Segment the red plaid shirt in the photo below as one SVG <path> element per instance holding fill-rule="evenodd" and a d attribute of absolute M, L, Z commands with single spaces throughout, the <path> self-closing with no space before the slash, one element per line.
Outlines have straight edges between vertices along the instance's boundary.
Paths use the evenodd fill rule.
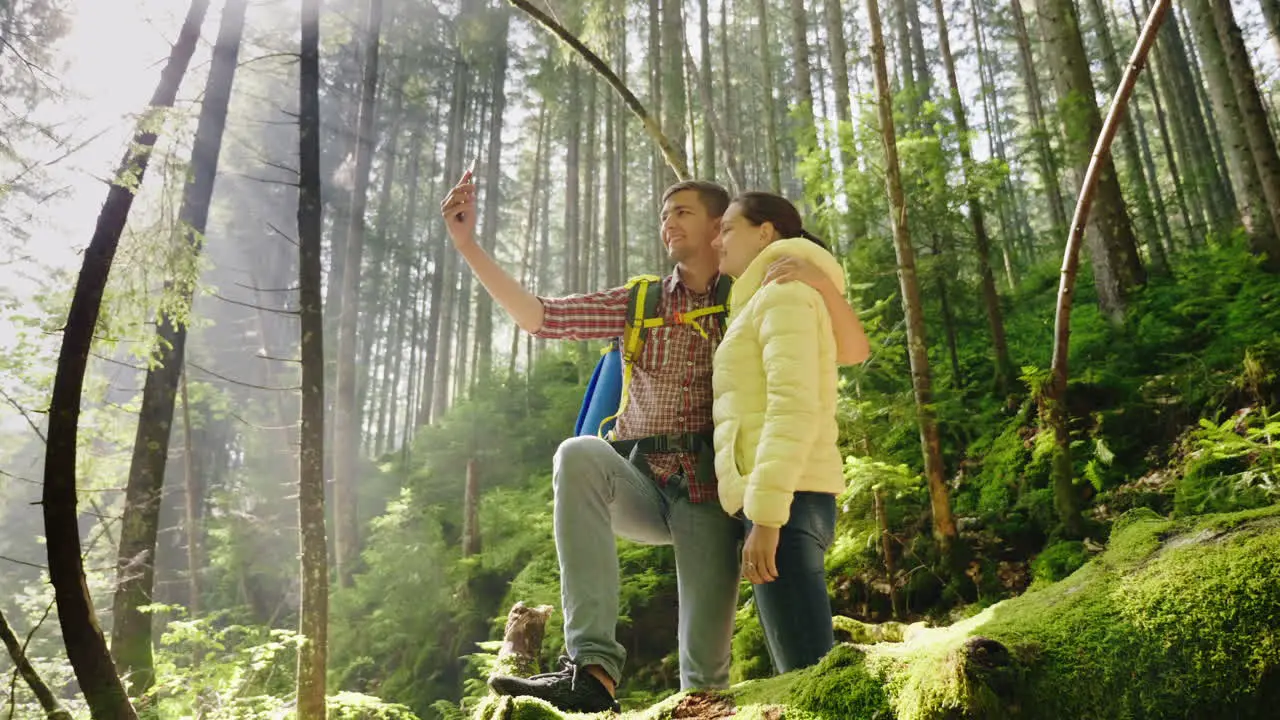
<path fill-rule="evenodd" d="M 712 427 L 712 355 L 723 334 L 719 320 L 707 317 L 698 320 L 708 336 L 705 340 L 693 326 L 671 323 L 672 316 L 714 304 L 712 292 L 697 293 L 682 282 L 677 268 L 661 282 L 662 294 L 657 310 L 670 323 L 649 330 L 639 362 L 633 368 L 628 405 L 616 421 L 615 432 L 619 440 L 692 432 L 709 432 Z M 598 292 L 557 298 L 540 298 L 545 310 L 543 326 L 536 335 L 550 339 L 590 340 L 620 337 L 625 330 L 629 290 L 621 287 Z M 687 479 L 691 502 L 716 502 L 718 495 L 714 477 L 704 478 L 696 475 L 697 457 L 695 453 L 651 453 L 647 458 L 656 479 L 663 485 L 681 469 Z M 714 277 L 709 288 L 716 286 Z"/>

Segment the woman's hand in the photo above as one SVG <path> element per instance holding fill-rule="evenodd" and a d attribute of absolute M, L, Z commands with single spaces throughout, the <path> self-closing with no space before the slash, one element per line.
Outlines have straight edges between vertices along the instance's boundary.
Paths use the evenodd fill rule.
<path fill-rule="evenodd" d="M 763 284 L 774 282 L 785 283 L 795 281 L 802 282 L 823 293 L 835 289 L 831 278 L 814 264 L 806 260 L 789 256 L 785 256 L 771 263 L 767 271 Z"/>
<path fill-rule="evenodd" d="M 777 579 L 776 555 L 780 534 L 780 529 L 753 524 L 745 542 L 742 556 L 744 574 L 752 584 L 765 584 Z"/>

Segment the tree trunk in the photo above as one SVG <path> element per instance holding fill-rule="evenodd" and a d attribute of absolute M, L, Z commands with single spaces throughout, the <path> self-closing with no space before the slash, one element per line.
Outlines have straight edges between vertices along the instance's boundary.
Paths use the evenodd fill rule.
<path fill-rule="evenodd" d="M 1102 118 L 1094 100 L 1096 96 L 1075 10 L 1071 0 L 1037 0 L 1046 47 L 1051 58 L 1060 99 L 1060 113 L 1066 138 L 1066 146 L 1077 187 L 1090 160 L 1089 151 L 1102 126 Z M 1096 203 L 1097 211 L 1092 217 L 1088 242 L 1100 307 L 1103 313 L 1118 322 L 1123 316 L 1129 291 L 1145 282 L 1145 275 L 1115 169 L 1110 156 L 1102 157 Z"/>
<path fill-rule="evenodd" d="M 898 66 L 900 90 L 907 95 L 907 116 L 912 124 L 919 115 L 920 105 L 920 99 L 912 62 L 912 45 L 910 37 L 910 29 L 906 4 L 907 0 L 894 0 L 894 18 L 896 37 L 896 57 Z"/>
<path fill-rule="evenodd" d="M 564 227 L 565 240 L 564 273 L 564 294 L 580 293 L 586 289 L 580 286 L 579 266 L 582 258 L 582 240 L 580 228 L 581 182 L 582 99 L 580 74 L 576 65 L 568 67 L 568 107 L 575 109 L 568 114 L 565 138 L 566 149 L 565 162 Z"/>
<path fill-rule="evenodd" d="M 481 552 L 481 533 L 479 525 L 479 502 L 480 498 L 479 477 L 477 470 L 477 461 L 472 458 L 467 461 L 464 497 L 464 510 L 462 528 L 462 554 L 465 559 L 477 555 Z"/>
<path fill-rule="evenodd" d="M 1233 181 L 1238 208 L 1254 249 L 1259 254 L 1266 252 L 1268 245 L 1276 242 L 1276 225 L 1269 208 L 1235 91 L 1232 70 L 1228 67 L 1225 49 L 1218 34 L 1213 11 L 1208 0 L 1192 0 L 1189 4 L 1189 12 L 1204 62 L 1210 94 L 1223 136 L 1224 151 L 1230 176 Z M 1269 255 L 1274 259 L 1277 254 L 1273 249 Z"/>
<path fill-rule="evenodd" d="M 847 59 L 848 51 L 844 27 L 844 11 L 840 0 L 824 0 L 824 8 L 835 108 L 836 140 L 843 177 L 837 185 L 837 192 L 843 192 L 848 182 L 843 178 L 849 178 L 857 162 L 854 146 L 853 119 L 850 95 L 850 76 Z M 858 225 L 854 219 L 858 213 L 846 213 L 846 231 L 852 240 L 865 235 L 866 229 Z"/>
<path fill-rule="evenodd" d="M 1174 188 L 1174 199 L 1183 220 L 1183 229 L 1189 240 L 1193 236 L 1192 215 L 1183 188 L 1183 178 L 1178 169 L 1178 165 L 1172 142 L 1174 138 L 1164 112 L 1159 91 L 1153 77 L 1154 70 L 1145 75 L 1146 84 L 1151 97 L 1157 121 L 1158 133 L 1169 169 Z M 1133 0 L 1127 0 L 1131 18 L 1137 27 L 1141 28 L 1142 22 Z M 1172 250 L 1173 236 L 1169 234 L 1169 249 Z M 1155 47 L 1151 52 L 1155 55 L 1159 56 L 1159 48 Z M 1135 115 L 1138 113 L 1135 105 Z"/>
<path fill-rule="evenodd" d="M 871 50 L 874 65 L 878 112 L 885 155 L 885 172 L 899 277 L 907 322 L 908 350 L 925 466 L 925 474 L 929 487 L 934 534 L 946 551 L 957 536 L 956 526 L 952 515 L 943 471 L 940 441 L 934 411 L 921 301 L 897 152 L 892 100 L 888 79 L 878 0 L 866 0 L 872 41 Z"/>
<path fill-rule="evenodd" d="M 758 44 L 761 51 L 761 58 L 766 136 L 766 152 L 768 160 L 769 180 L 769 189 L 776 194 L 782 193 L 781 174 L 781 160 L 779 146 L 779 133 L 774 88 L 772 64 L 770 51 L 773 47 L 767 22 L 768 9 L 766 0 L 756 0 L 758 34 Z"/>
<path fill-rule="evenodd" d="M 544 100 L 540 106 L 533 167 L 533 181 L 528 186 L 530 190 L 527 215 L 523 235 L 525 241 L 521 255 L 522 261 L 520 283 L 522 287 L 529 287 L 536 282 L 537 275 L 534 255 L 540 194 L 539 190 L 543 187 L 543 169 L 548 142 L 550 118 L 548 103 Z M 519 339 L 522 332 L 518 325 L 513 324 L 508 371 L 507 376 L 509 381 L 515 374 Z M 528 365 L 525 372 L 532 372 L 532 366 Z"/>
<path fill-rule="evenodd" d="M 1167 274 L 1169 270 L 1160 245 L 1159 228 L 1156 219 L 1148 182 L 1139 152 L 1136 134 L 1132 123 L 1124 123 L 1120 129 L 1121 154 L 1132 188 L 1132 194 L 1137 200 L 1137 215 L 1141 228 L 1151 235 L 1148 245 L 1153 271 L 1159 274 Z M 1095 27 L 1102 54 L 1102 64 L 1107 85 L 1111 88 L 1118 88 L 1121 76 L 1116 49 L 1113 42 L 1102 0 L 1087 0 L 1085 6 Z"/>
<path fill-rule="evenodd" d="M 888 523 L 886 506 L 883 490 L 878 485 L 873 488 L 874 511 L 880 536 L 881 550 L 885 565 L 892 615 L 895 620 L 902 617 L 896 582 L 897 571 L 893 550 L 893 538 Z"/>
<path fill-rule="evenodd" d="M 587 88 L 587 101 L 586 126 L 584 136 L 586 151 L 582 167 L 583 175 L 581 184 L 582 192 L 581 202 L 582 210 L 581 226 L 578 232 L 581 260 L 579 266 L 578 286 L 584 293 L 595 284 L 595 271 L 598 253 L 597 216 L 597 139 L 598 117 L 596 82 L 588 77 Z"/>
<path fill-rule="evenodd" d="M 201 613 L 199 574 L 202 564 L 200 548 L 201 544 L 200 521 L 201 484 L 197 477 L 195 465 L 187 370 L 183 368 L 180 384 L 183 413 L 184 453 L 184 508 L 188 569 L 188 610 L 191 617 L 198 617 Z"/>
<path fill-rule="evenodd" d="M 305 639 L 298 653 L 297 684 L 297 720 L 324 720 L 326 713 L 326 680 L 328 608 L 328 574 L 324 498 L 324 368 L 321 282 L 322 218 L 320 162 L 319 54 L 320 0 L 302 0 L 301 27 L 299 123 L 300 127 L 298 227 L 299 255 L 299 291 L 301 382 L 301 442 L 299 468 L 299 509 L 301 577 L 300 635 Z"/>
<path fill-rule="evenodd" d="M 995 360 L 995 377 L 998 390 L 1003 395 L 1017 378 L 1010 360 L 1001 308 L 990 260 L 990 241 L 987 233 L 984 211 L 979 192 L 974 183 L 974 169 L 967 116 L 960 93 L 955 64 L 951 51 L 945 11 L 942 0 L 934 0 L 933 4 L 937 20 L 940 46 L 950 91 L 951 103 L 956 125 L 969 208 L 969 214 L 975 237 L 975 248 L 978 261 L 981 292 L 991 334 Z"/>
<path fill-rule="evenodd" d="M 1201 213 L 1210 230 L 1219 235 L 1227 234 L 1235 226 L 1234 207 L 1227 200 L 1209 137 L 1210 131 L 1204 119 L 1195 87 L 1197 82 L 1191 71 L 1187 55 L 1189 51 L 1184 42 L 1177 22 L 1167 22 L 1162 32 L 1164 41 L 1156 46 L 1156 51 L 1165 70 L 1160 76 L 1170 84 L 1170 91 L 1166 93 L 1175 113 L 1174 121 L 1183 123 L 1185 154 L 1182 171 L 1192 174 L 1195 190 L 1193 203 L 1198 202 Z M 1152 0 L 1145 0 L 1149 12 Z"/>
<path fill-rule="evenodd" d="M 401 121 L 403 117 L 404 79 L 402 71 L 397 81 L 385 91 L 394 98 L 390 116 L 389 138 L 383 150 L 381 185 L 376 213 L 377 229 L 374 235 L 370 265 L 371 276 L 361 284 L 368 290 L 367 297 L 373 300 L 371 317 L 365 323 L 367 330 L 361 334 L 361 346 L 358 364 L 365 374 L 359 386 L 359 411 L 363 419 L 361 433 L 361 452 L 376 458 L 380 453 L 385 416 L 380 413 L 386 407 L 383 401 L 387 396 L 384 387 L 389 379 L 390 347 L 390 330 L 397 314 L 393 307 L 400 302 L 398 285 L 389 279 L 389 269 L 400 266 L 392 257 L 395 231 L 393 227 L 396 219 L 393 207 L 393 190 L 398 179 L 396 173 L 400 159 Z M 385 359 L 379 364 L 375 357 Z"/>
<path fill-rule="evenodd" d="M 1280 230 L 1280 156 L 1272 135 L 1245 44 L 1229 3 L 1223 0 L 1211 3 L 1213 23 L 1225 54 L 1225 60 L 1244 129 L 1274 229 Z M 1266 255 L 1265 265 L 1271 272 L 1280 272 L 1280 241 L 1275 232 L 1251 234 L 1251 245 L 1255 254 Z"/>
<path fill-rule="evenodd" d="M 377 93 L 380 39 L 383 9 L 383 0 L 368 0 L 365 11 L 363 34 L 364 57 L 361 101 L 358 116 L 355 173 L 342 293 L 338 340 L 337 387 L 334 438 L 334 553 L 339 587 L 352 587 L 355 567 L 359 556 L 359 526 L 357 506 L 357 481 L 360 423 L 358 418 L 356 358 L 360 284 L 366 226 L 365 221 L 370 170 L 377 141 L 374 126 Z"/>
<path fill-rule="evenodd" d="M 662 82 L 664 97 L 662 112 L 662 130 L 675 148 L 684 153 L 687 135 L 693 129 L 686 127 L 687 98 L 683 59 L 681 51 L 683 28 L 682 3 L 671 0 L 664 0 L 661 4 Z M 665 177 L 667 183 L 682 179 L 680 172 Z"/>
<path fill-rule="evenodd" d="M 920 3 L 911 0 L 905 4 L 907 16 L 911 54 L 913 59 L 916 88 L 921 102 L 930 101 L 932 93 L 932 77 L 928 64 L 923 38 L 923 31 L 919 11 Z"/>
<path fill-rule="evenodd" d="M 434 422 L 443 417 L 450 405 L 449 382 L 453 368 L 453 344 L 456 337 L 455 326 L 458 292 L 457 254 L 447 247 L 447 241 L 440 242 L 440 261 L 433 268 L 433 278 L 431 320 L 435 327 L 428 339 L 427 364 L 433 371 L 423 375 L 424 399 L 429 395 L 430 403 L 424 402 L 424 407 L 428 407 L 430 421 Z M 455 82 L 444 170 L 444 178 L 459 178 L 463 171 L 463 156 L 466 148 L 467 122 L 471 106 L 471 71 L 458 50 L 454 62 Z"/>
<path fill-rule="evenodd" d="M 1233 230 L 1239 223 L 1239 218 L 1232 213 L 1231 209 L 1236 207 L 1233 189 L 1228 176 L 1229 172 L 1223 149 L 1216 116 L 1205 89 L 1205 78 L 1194 43 L 1191 39 L 1191 31 L 1187 21 L 1176 5 L 1170 11 L 1177 17 L 1180 34 L 1187 38 L 1185 56 L 1192 79 L 1192 86 L 1199 110 L 1208 129 L 1207 138 L 1215 162 L 1214 167 L 1219 200 L 1224 196 L 1228 201 L 1222 209 L 1222 221 L 1227 223 L 1227 230 Z"/>
<path fill-rule="evenodd" d="M 648 0 L 648 51 L 647 55 L 648 85 L 655 123 L 660 122 L 663 106 L 661 28 L 661 7 L 660 0 Z M 664 187 L 663 174 L 661 166 L 663 156 L 661 147 L 654 147 L 650 157 L 650 186 L 651 196 L 655 202 L 662 196 Z M 646 264 L 654 268 L 661 267 L 661 243 L 651 241 L 645 245 Z M 646 221 L 654 223 L 650 227 L 653 231 L 646 234 L 651 238 L 657 238 L 660 234 L 660 227 L 657 213 L 650 213 Z M 540 253 L 541 263 L 547 263 L 547 253 Z M 539 274 L 540 287 L 543 279 Z M 544 341 L 539 340 L 539 349 Z"/>
<path fill-rule="evenodd" d="M 1042 184 L 1055 232 L 1066 233 L 1067 223 L 1065 207 L 1060 185 L 1060 172 L 1055 159 L 1051 143 L 1051 136 L 1044 118 L 1044 108 L 1037 70 L 1032 53 L 1032 49 L 1020 0 L 1011 0 L 1010 4 L 1015 25 L 1015 36 L 1019 49 L 1023 81 L 1036 147 Z"/>
<path fill-rule="evenodd" d="M 815 116 L 815 98 L 813 86 L 813 69 L 811 64 L 808 37 L 808 14 L 805 0 L 789 0 L 792 33 L 791 40 L 796 65 L 795 76 L 800 125 L 799 131 L 801 156 L 817 148 L 817 132 Z"/>
<path fill-rule="evenodd" d="M 424 349 L 416 425 L 423 426 L 440 417 L 447 403 L 447 375 L 452 337 L 452 311 L 450 306 L 457 279 L 453 271 L 455 256 L 444 239 L 434 243 L 431 267 L 427 332 Z M 443 171 L 446 184 L 462 174 L 463 133 L 469 100 L 469 72 L 461 54 L 455 54 L 453 65 L 453 84 L 449 109 L 449 125 Z"/>
<path fill-rule="evenodd" d="M 117 585 L 113 600 L 112 657 L 128 684 L 131 697 L 142 697 L 154 684 L 152 616 L 138 609 L 153 602 L 157 532 L 178 382 L 184 362 L 187 327 L 180 318 L 163 311 L 158 322 L 155 365 L 147 371 L 129 474 L 117 559 Z M 181 231 L 193 257 L 200 253 L 213 190 L 247 5 L 240 0 L 229 4 L 223 14 L 192 152 L 191 177 L 185 185 L 179 219 Z M 190 309 L 195 288 L 192 280 L 166 281 L 166 291 L 179 295 L 184 308 Z"/>
<path fill-rule="evenodd" d="M 102 207 L 92 239 L 86 249 L 63 334 L 50 405 L 42 501 L 50 578 L 55 594 L 62 633 L 69 659 L 93 717 L 132 719 L 137 717 L 115 668 L 96 618 L 85 580 L 76 507 L 78 423 L 85 372 L 107 279 L 134 197 L 131 188 L 141 186 L 158 136 L 145 128 L 155 123 L 149 114 L 141 120 Z M 172 107 L 199 37 L 208 6 L 207 0 L 193 0 L 150 103 L 152 111 Z"/>
<path fill-rule="evenodd" d="M 622 202 L 620 194 L 620 177 L 622 170 L 619 153 L 623 140 L 618 132 L 613 95 L 608 95 L 605 104 L 605 159 L 604 226 L 605 284 L 609 287 L 615 287 L 621 284 L 621 260 L 624 250 L 620 241 L 620 206 Z"/>
<path fill-rule="evenodd" d="M 704 119 L 702 129 L 703 160 L 704 166 L 702 177 L 712 179 L 717 178 L 717 155 L 716 134 L 713 124 L 709 120 L 709 114 L 714 112 L 713 101 L 703 100 Z M 710 88 L 712 83 L 711 70 L 712 66 L 711 57 L 709 7 L 712 0 L 700 0 L 699 6 L 700 36 L 700 48 L 702 63 L 699 79 L 700 85 Z M 730 111 L 726 105 L 725 112 Z"/>
<path fill-rule="evenodd" d="M 488 144 L 485 186 L 485 213 L 482 231 L 482 244 L 487 251 L 492 252 L 496 245 L 500 219 L 499 212 L 502 201 L 501 174 L 502 132 L 506 106 L 505 93 L 505 83 L 508 65 L 508 33 L 511 14 L 504 8 L 500 8 L 498 21 L 499 27 L 495 41 L 493 74 L 491 78 L 491 117 Z M 477 294 L 476 309 L 476 331 L 478 346 L 477 378 L 487 382 L 492 373 L 493 319 L 493 299 L 486 291 Z"/>
<path fill-rule="evenodd" d="M 1157 251 L 1162 255 L 1163 266 L 1170 267 L 1169 258 L 1174 237 L 1169 223 L 1167 208 L 1161 185 L 1160 178 L 1155 165 L 1144 114 L 1136 94 L 1130 98 L 1131 110 L 1136 129 L 1142 160 L 1150 185 L 1156 220 L 1159 227 L 1158 238 L 1159 242 L 1151 246 L 1153 253 Z M 1112 26 L 1120 27 L 1114 4 L 1109 14 Z M 1141 21 L 1136 21 L 1139 30 Z M 1149 73 L 1146 79 L 1150 80 Z"/>
<path fill-rule="evenodd" d="M 474 274 L 467 271 L 459 273 L 453 313 L 456 320 L 455 361 L 451 369 L 450 405 L 465 394 L 469 381 L 469 377 L 475 369 L 475 356 L 468 354 L 473 319 L 471 314 L 474 294 L 473 284 Z M 476 118 L 466 126 L 478 128 L 478 133 L 474 133 L 475 148 L 471 147 L 472 132 L 468 132 L 465 140 L 463 157 L 477 162 L 480 155 L 479 146 L 487 135 L 489 115 L 488 93 L 476 93 Z M 456 253 L 453 263 L 457 268 Z M 460 175 L 464 166 L 459 166 Z"/>
<path fill-rule="evenodd" d="M 1158 0 L 1143 28 L 1101 130 L 1082 184 L 1065 250 L 1055 316 L 1055 329 L 1051 372 L 1048 384 L 1041 397 L 1041 410 L 1054 434 L 1055 446 L 1052 471 L 1055 501 L 1067 537 L 1079 537 L 1082 532 L 1079 497 L 1075 490 L 1070 455 L 1070 436 L 1066 407 L 1070 321 L 1081 241 L 1092 205 L 1097 184 L 1104 172 L 1105 159 L 1147 54 L 1169 9 L 1170 0 Z"/>
<path fill-rule="evenodd" d="M 698 88 L 699 96 L 705 110 L 705 120 L 714 133 L 719 136 L 721 146 L 725 148 L 727 158 L 726 169 L 735 192 L 742 188 L 746 187 L 745 180 L 742 176 L 733 159 L 736 155 L 734 138 L 726 131 L 718 113 L 713 106 L 712 90 L 710 85 L 701 81 L 705 71 L 699 71 L 686 44 L 683 50 L 685 61 L 689 67 L 692 75 L 698 78 Z"/>

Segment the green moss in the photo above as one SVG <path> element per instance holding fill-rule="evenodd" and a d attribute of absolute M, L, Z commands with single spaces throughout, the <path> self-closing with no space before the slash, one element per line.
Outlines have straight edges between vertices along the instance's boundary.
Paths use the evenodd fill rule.
<path fill-rule="evenodd" d="M 1062 580 L 991 607 L 948 627 L 928 628 L 919 623 L 904 630 L 902 642 L 838 646 L 818 666 L 781 676 L 741 683 L 730 691 L 741 719 L 848 720 L 883 718 L 906 720 L 1106 718 L 1270 718 L 1280 698 L 1280 576 L 1280 506 L 1173 522 L 1143 508 L 1128 512 L 1115 522 L 1108 550 Z M 544 720 L 563 717 L 539 701 L 487 698 L 475 716 L 480 720 Z M 668 720 L 683 696 L 674 696 L 646 710 L 623 714 L 623 720 Z M 1072 557 L 1078 548 L 1058 551 Z"/>
<path fill-rule="evenodd" d="M 762 627 L 759 622 L 754 603 L 748 602 L 737 613 L 734 636 L 732 641 L 731 682 L 737 683 L 749 680 L 769 677 L 773 671 Z"/>
<path fill-rule="evenodd" d="M 890 709 L 884 682 L 869 671 L 863 652 L 850 645 L 839 645 L 818 665 L 800 672 L 792 689 L 790 706 L 831 719 L 889 717 Z"/>
<path fill-rule="evenodd" d="M 833 623 L 835 630 L 849 634 L 849 642 L 860 644 L 867 644 L 881 642 L 901 642 L 904 638 L 905 624 L 893 621 L 877 624 L 866 623 L 843 616 L 834 616 Z"/>
<path fill-rule="evenodd" d="M 1087 559 L 1087 552 L 1082 542 L 1078 541 L 1062 541 L 1049 546 L 1034 559 L 1031 564 L 1032 573 L 1034 580 L 1054 582 L 1065 578 L 1082 566 Z"/>
<path fill-rule="evenodd" d="M 1264 512 L 1178 525 L 1139 511 L 1116 526 L 1109 551 L 1062 582 L 992 608 L 992 619 L 976 631 L 1006 643 L 1023 662 L 1025 671 L 1017 692 L 1026 718 L 1270 717 L 1269 699 L 1280 664 L 1280 640 L 1273 619 L 1280 614 L 1280 537 Z M 1212 527 L 1234 526 L 1229 532 Z"/>

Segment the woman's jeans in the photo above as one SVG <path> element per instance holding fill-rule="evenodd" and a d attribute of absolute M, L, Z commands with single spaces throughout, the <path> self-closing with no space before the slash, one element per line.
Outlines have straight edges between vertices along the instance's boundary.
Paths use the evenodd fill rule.
<path fill-rule="evenodd" d="M 819 661 L 834 645 L 832 615 L 825 577 L 824 554 L 833 541 L 836 512 L 835 496 L 826 493 L 796 492 L 793 499 L 788 523 L 782 527 L 776 557 L 778 578 L 770 583 L 754 585 L 754 597 L 775 671 L 782 673 L 812 665 Z M 749 533 L 752 524 L 748 519 L 746 525 Z"/>

